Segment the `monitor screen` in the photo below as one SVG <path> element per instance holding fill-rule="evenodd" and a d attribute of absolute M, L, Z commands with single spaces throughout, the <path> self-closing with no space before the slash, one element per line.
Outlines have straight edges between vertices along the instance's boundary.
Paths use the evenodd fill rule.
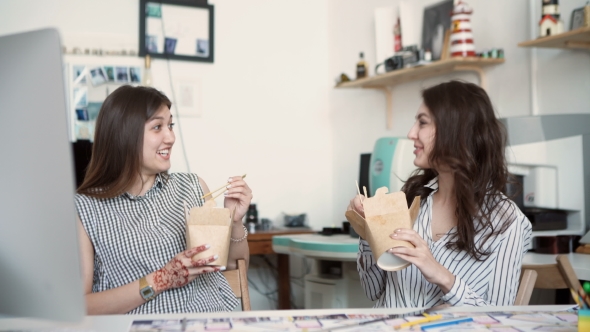
<path fill-rule="evenodd" d="M 0 204 L 2 215 L 0 222 L 0 315 L 23 317 L 33 317 L 64 321 L 81 321 L 86 312 L 82 286 L 74 202 L 74 177 L 71 147 L 68 138 L 66 101 L 63 76 L 62 58 L 59 33 L 54 28 L 4 36 L 0 36 L 0 105 L 2 124 L 0 140 L 4 146 L 5 152 L 1 166 L 3 176 L 0 188 Z"/>

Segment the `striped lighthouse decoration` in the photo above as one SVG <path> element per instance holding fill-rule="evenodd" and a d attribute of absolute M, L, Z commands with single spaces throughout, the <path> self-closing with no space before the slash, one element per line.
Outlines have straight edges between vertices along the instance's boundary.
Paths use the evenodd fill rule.
<path fill-rule="evenodd" d="M 475 47 L 473 40 L 473 35 L 471 27 L 470 16 L 472 13 L 472 9 L 465 3 L 461 0 L 459 0 L 453 8 L 451 20 L 452 22 L 451 27 L 452 29 L 450 39 L 450 51 L 452 57 L 463 57 L 476 56 Z"/>

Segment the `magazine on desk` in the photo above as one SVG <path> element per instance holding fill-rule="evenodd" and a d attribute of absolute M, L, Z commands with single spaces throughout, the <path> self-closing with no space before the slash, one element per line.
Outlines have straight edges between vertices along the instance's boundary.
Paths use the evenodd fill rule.
<path fill-rule="evenodd" d="M 254 331 L 315 332 L 326 331 L 349 332 L 357 331 L 361 332 L 378 331 L 420 331 L 424 330 L 429 332 L 476 331 L 510 332 L 543 331 L 578 331 L 577 327 L 578 317 L 576 308 L 567 311 L 551 312 L 511 312 L 463 313 L 458 312 L 448 313 L 441 312 L 437 314 L 436 320 L 428 323 L 412 324 L 419 322 L 423 322 L 427 316 L 433 317 L 436 313 L 409 316 L 380 314 L 337 314 L 317 316 L 304 316 L 250 317 L 186 319 L 140 320 L 134 320 L 129 331 Z"/>

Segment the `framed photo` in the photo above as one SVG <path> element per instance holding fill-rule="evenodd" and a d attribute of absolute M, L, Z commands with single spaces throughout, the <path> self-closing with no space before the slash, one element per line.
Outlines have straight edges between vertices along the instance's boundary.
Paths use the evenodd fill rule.
<path fill-rule="evenodd" d="M 570 30 L 575 30 L 582 27 L 587 26 L 590 22 L 586 22 L 585 12 L 584 9 L 586 7 L 582 7 L 573 10 L 572 13 L 571 17 Z"/>
<path fill-rule="evenodd" d="M 451 28 L 451 13 L 453 10 L 453 0 L 446 0 L 424 8 L 422 34 L 422 49 L 426 51 L 430 51 L 432 55 L 432 60 L 440 60 L 442 55 L 445 32 Z"/>
<path fill-rule="evenodd" d="M 190 2 L 185 0 L 140 0 L 140 18 L 139 55 L 144 57 L 147 53 L 154 58 L 158 58 L 193 61 L 214 62 L 214 7 L 203 1 Z"/>

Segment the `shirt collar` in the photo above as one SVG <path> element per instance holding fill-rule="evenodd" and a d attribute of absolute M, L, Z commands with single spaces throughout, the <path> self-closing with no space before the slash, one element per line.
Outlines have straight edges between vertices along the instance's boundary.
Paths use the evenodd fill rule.
<path fill-rule="evenodd" d="M 163 187 L 164 183 L 163 176 L 159 173 L 158 173 L 155 178 L 154 184 L 152 186 L 145 194 L 144 196 L 136 196 L 131 194 L 127 192 L 122 195 L 125 196 L 131 200 L 140 200 L 148 197 L 152 197 L 155 193 L 156 189 L 160 189 Z"/>
<path fill-rule="evenodd" d="M 433 192 L 436 192 L 438 189 L 438 177 L 435 177 L 431 180 L 425 185 L 423 186 L 431 189 L 433 189 Z"/>

